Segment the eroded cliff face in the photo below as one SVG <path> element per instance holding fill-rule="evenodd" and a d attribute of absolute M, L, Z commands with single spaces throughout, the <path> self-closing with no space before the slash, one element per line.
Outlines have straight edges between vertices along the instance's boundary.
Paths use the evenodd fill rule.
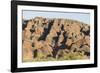
<path fill-rule="evenodd" d="M 46 60 L 44 61 L 55 60 L 68 60 L 85 59 L 89 59 L 90 55 L 90 25 L 83 23 L 82 23 L 78 21 L 66 19 L 52 19 L 40 17 L 36 17 L 33 19 L 29 20 L 24 24 L 23 25 L 23 37 L 22 35 L 23 41 L 23 59 L 24 63 L 26 61 L 42 61 Z"/>

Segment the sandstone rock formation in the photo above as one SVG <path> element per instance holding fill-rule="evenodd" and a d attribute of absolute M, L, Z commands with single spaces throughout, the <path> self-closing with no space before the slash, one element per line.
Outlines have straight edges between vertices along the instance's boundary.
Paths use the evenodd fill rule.
<path fill-rule="evenodd" d="M 36 18 L 27 21 L 26 24 L 23 24 L 23 30 L 22 34 L 24 35 L 22 35 L 23 41 L 23 61 L 29 60 L 40 59 L 42 60 L 43 59 L 53 58 L 53 60 L 60 60 L 60 59 L 64 60 L 71 59 L 69 60 L 74 59 L 85 59 L 89 58 L 90 54 L 90 25 L 88 24 L 83 23 L 78 21 L 66 19 L 52 19 L 40 17 L 34 17 Z"/>

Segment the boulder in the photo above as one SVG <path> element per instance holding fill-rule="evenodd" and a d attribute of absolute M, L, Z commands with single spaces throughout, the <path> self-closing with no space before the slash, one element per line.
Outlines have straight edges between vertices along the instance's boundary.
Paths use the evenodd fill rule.
<path fill-rule="evenodd" d="M 32 45 L 32 43 L 28 41 L 23 41 L 23 59 L 26 60 L 32 60 L 33 58 Z"/>

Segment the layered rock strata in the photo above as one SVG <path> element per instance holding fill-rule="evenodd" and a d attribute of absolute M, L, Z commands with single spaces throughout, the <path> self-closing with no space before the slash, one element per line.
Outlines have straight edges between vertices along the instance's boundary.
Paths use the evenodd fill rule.
<path fill-rule="evenodd" d="M 40 17 L 36 17 L 33 19 L 29 19 L 31 20 L 24 21 L 22 33 L 23 35 L 22 34 L 23 41 L 22 39 L 23 49 L 23 61 L 28 60 L 33 60 L 37 58 L 38 59 L 48 59 L 49 57 L 54 59 L 58 60 L 62 58 L 64 60 L 71 59 L 69 60 L 74 59 L 89 59 L 90 55 L 90 25 L 88 24 L 83 23 L 78 21 L 67 19 L 52 19 Z M 77 56 L 74 58 L 72 57 Z"/>

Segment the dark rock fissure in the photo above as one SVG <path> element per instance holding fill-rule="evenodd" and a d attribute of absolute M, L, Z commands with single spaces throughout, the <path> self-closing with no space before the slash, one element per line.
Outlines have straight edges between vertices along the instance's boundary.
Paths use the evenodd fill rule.
<path fill-rule="evenodd" d="M 44 32 L 43 33 L 38 40 L 38 41 L 43 40 L 45 40 L 50 31 L 54 21 L 52 21 L 48 24 L 48 28 L 44 28 Z"/>

